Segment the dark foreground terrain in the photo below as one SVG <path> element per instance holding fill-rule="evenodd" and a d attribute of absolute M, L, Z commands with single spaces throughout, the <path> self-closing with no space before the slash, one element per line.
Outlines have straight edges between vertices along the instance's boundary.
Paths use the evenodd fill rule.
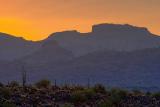
<path fill-rule="evenodd" d="M 7 85 L 0 84 L 0 107 L 160 107 L 160 93 L 141 92 L 137 90 L 132 91 L 128 91 L 116 88 L 112 89 L 106 88 L 100 84 L 90 87 L 89 84 L 86 87 L 77 85 L 69 85 L 57 86 L 56 84 L 52 85 L 51 85 L 50 81 L 46 80 L 42 80 L 34 85 L 28 85 L 22 86 L 18 84 L 18 83 L 14 81 L 10 83 Z"/>

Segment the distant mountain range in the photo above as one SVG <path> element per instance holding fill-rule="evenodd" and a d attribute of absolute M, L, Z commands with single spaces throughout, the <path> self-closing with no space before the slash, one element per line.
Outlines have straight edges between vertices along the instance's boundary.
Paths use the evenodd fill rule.
<path fill-rule="evenodd" d="M 22 38 L 18 38 L 8 34 L 0 33 L 0 81 L 7 82 L 13 80 L 21 81 L 21 67 L 24 66 L 27 71 L 28 75 L 28 82 L 34 82 L 40 79 L 47 78 L 53 81 L 56 79 L 61 83 L 67 81 L 71 83 L 77 83 L 86 84 L 88 79 L 90 79 L 92 83 L 102 83 L 106 85 L 112 86 L 127 87 L 144 87 L 154 89 L 150 87 L 160 88 L 160 84 L 159 80 L 160 74 L 160 37 L 149 32 L 146 28 L 140 27 L 136 27 L 128 24 L 124 25 L 116 24 L 101 24 L 97 25 L 93 25 L 92 32 L 86 33 L 82 33 L 75 31 L 67 31 L 54 33 L 44 40 L 35 42 L 26 40 Z"/>
<path fill-rule="evenodd" d="M 6 34 L 2 33 L 0 33 L 0 60 L 11 60 L 9 61 L 17 59 L 21 57 L 23 57 L 29 54 L 30 54 L 38 49 L 39 49 L 40 45 L 38 42 L 27 41 L 22 38 L 18 38 L 11 35 Z"/>

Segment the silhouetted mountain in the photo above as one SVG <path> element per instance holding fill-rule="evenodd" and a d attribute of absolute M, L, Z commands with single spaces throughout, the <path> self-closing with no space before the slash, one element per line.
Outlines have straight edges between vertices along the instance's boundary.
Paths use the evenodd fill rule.
<path fill-rule="evenodd" d="M 92 29 L 92 32 L 83 34 L 76 31 L 71 31 L 55 33 L 48 37 L 50 38 L 46 39 L 49 41 L 56 40 L 59 44 L 61 46 L 73 52 L 74 55 L 79 56 L 92 52 L 97 51 L 107 50 L 120 51 L 131 51 L 149 48 L 155 48 L 160 46 L 160 37 L 157 36 L 152 34 L 145 28 L 137 27 L 129 25 L 125 25 L 107 24 L 102 24 L 98 25 L 94 25 Z"/>
<path fill-rule="evenodd" d="M 88 54 L 84 56 L 79 57 L 69 61 L 60 63 L 49 63 L 42 66 L 39 66 L 32 68 L 32 73 L 30 73 L 31 77 L 30 80 L 36 81 L 40 79 L 47 78 L 54 81 L 54 79 L 56 79 L 60 82 L 68 81 L 68 82 L 72 83 L 76 83 L 87 84 L 87 79 L 89 78 L 93 84 L 96 83 L 100 83 L 111 86 L 128 87 L 144 87 L 148 88 L 153 87 L 159 87 L 160 89 L 160 82 L 158 81 L 160 74 L 159 70 L 160 68 L 160 60 L 159 56 L 160 54 L 160 49 L 148 49 L 144 50 L 131 52 L 125 52 L 105 51 L 97 52 Z"/>
<path fill-rule="evenodd" d="M 93 25 L 92 32 L 86 33 L 82 33 L 75 31 L 71 31 L 59 32 L 51 34 L 48 38 L 42 41 L 38 42 L 27 41 L 21 38 L 12 37 L 12 36 L 4 34 L 0 34 L 0 70 L 2 75 L 0 75 L 0 81 L 4 81 L 11 80 L 14 78 L 20 80 L 21 74 L 21 62 L 25 63 L 25 67 L 28 72 L 29 81 L 31 82 L 36 81 L 40 79 L 48 78 L 52 80 L 57 79 L 62 82 L 67 80 L 78 83 L 85 83 L 89 77 L 93 82 L 97 82 L 112 86 L 131 87 L 137 86 L 144 87 L 160 87 L 158 79 L 160 75 L 159 68 L 160 70 L 160 37 L 155 35 L 151 33 L 145 28 L 141 27 L 137 27 L 129 25 L 105 24 L 100 24 L 98 25 Z"/>
<path fill-rule="evenodd" d="M 16 65 L 15 62 L 1 61 L 0 59 L 0 81 L 3 82 L 7 83 L 8 82 L 12 80 L 16 80 L 14 81 L 18 80 L 18 82 L 21 78 L 21 71 L 19 67 L 21 66 Z"/>
<path fill-rule="evenodd" d="M 22 60 L 26 63 L 30 64 L 31 65 L 42 65 L 52 63 L 57 63 L 67 61 L 72 59 L 73 57 L 73 56 L 72 52 L 69 51 L 59 46 L 57 42 L 55 41 L 51 41 L 53 42 L 45 42 L 39 49 L 39 50 L 30 55 L 27 56 L 22 59 L 20 60 Z"/>
<path fill-rule="evenodd" d="M 14 37 L 14 36 L 2 33 L 0 33 L 0 60 L 11 60 L 9 61 L 24 57 L 25 56 L 29 54 L 30 54 L 38 49 L 40 44 L 36 42 L 28 41 L 27 41 L 22 38 Z"/>
<path fill-rule="evenodd" d="M 132 51 L 144 49 L 149 48 L 156 48 L 160 46 L 160 37 L 152 34 L 145 28 L 128 25 L 107 24 L 101 24 L 97 25 L 93 25 L 92 32 L 88 33 L 80 33 L 76 31 L 72 31 L 58 32 L 51 35 L 46 39 L 40 42 L 37 42 L 27 41 L 22 38 L 17 38 L 10 35 L 5 34 L 1 33 L 0 36 L 0 44 L 1 42 L 0 48 L 1 52 L 0 53 L 0 59 L 3 60 L 9 60 L 18 59 L 31 54 L 37 51 L 41 46 L 41 45 L 45 44 L 49 42 L 51 43 L 56 41 L 59 45 L 59 47 L 61 47 L 67 50 L 72 52 L 74 56 L 78 57 L 90 53 L 97 51 L 111 50 L 114 51 Z"/>

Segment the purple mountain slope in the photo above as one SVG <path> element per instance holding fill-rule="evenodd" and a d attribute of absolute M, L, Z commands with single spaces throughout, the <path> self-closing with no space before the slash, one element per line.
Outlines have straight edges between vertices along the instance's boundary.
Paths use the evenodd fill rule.
<path fill-rule="evenodd" d="M 50 38 L 46 39 L 49 41 L 56 40 L 59 44 L 61 46 L 71 51 L 72 51 L 75 56 L 81 56 L 88 53 L 96 51 L 108 50 L 119 51 L 131 51 L 144 49 L 149 48 L 155 48 L 160 46 L 160 37 L 150 33 L 146 28 L 141 27 L 137 27 L 129 25 L 125 25 L 107 24 L 102 24 L 98 25 L 94 25 L 92 29 L 92 32 L 83 34 L 76 31 L 71 31 L 55 33 L 48 37 Z"/>
<path fill-rule="evenodd" d="M 40 45 L 38 42 L 27 41 L 22 38 L 14 37 L 14 36 L 2 33 L 0 33 L 0 60 L 7 60 L 11 61 L 16 59 L 24 57 L 26 55 L 30 54 L 38 49 Z"/>
<path fill-rule="evenodd" d="M 21 62 L 25 63 L 25 68 L 28 73 L 28 82 L 34 82 L 41 79 L 47 78 L 53 81 L 55 79 L 60 82 L 69 81 L 73 83 L 80 83 L 85 84 L 88 78 L 92 79 L 92 83 L 96 83 L 96 82 L 111 86 L 130 87 L 145 87 L 154 90 L 153 87 L 157 87 L 160 88 L 159 82 L 160 72 L 159 73 L 160 66 L 160 37 L 151 33 L 145 28 L 141 27 L 137 27 L 129 25 L 105 24 L 101 24 L 97 25 L 93 25 L 92 32 L 86 33 L 80 33 L 76 31 L 70 31 L 60 32 L 54 33 L 44 40 L 39 42 L 35 42 L 27 41 L 21 38 L 16 38 L 9 35 L 4 34 L 0 34 L 0 70 L 1 74 L 0 77 L 0 81 L 5 82 L 15 79 L 20 81 L 21 77 Z"/>

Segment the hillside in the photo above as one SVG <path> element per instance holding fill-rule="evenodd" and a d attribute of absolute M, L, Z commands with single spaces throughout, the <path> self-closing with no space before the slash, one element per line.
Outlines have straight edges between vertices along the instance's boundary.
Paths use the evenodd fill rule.
<path fill-rule="evenodd" d="M 40 79 L 47 78 L 53 81 L 56 79 L 61 83 L 65 81 L 72 83 L 76 83 L 85 84 L 88 79 L 91 79 L 92 84 L 98 83 L 102 83 L 106 85 L 112 86 L 129 87 L 140 87 L 149 89 L 153 90 L 159 88 L 160 88 L 158 79 L 160 75 L 159 68 L 160 70 L 160 57 L 159 59 L 160 51 L 160 37 L 151 33 L 146 28 L 142 27 L 138 27 L 130 25 L 108 24 L 101 24 L 97 25 L 93 25 L 92 32 L 86 33 L 82 33 L 75 31 L 67 31 L 54 33 L 44 40 L 37 42 L 27 41 L 21 38 L 14 37 L 10 35 L 4 34 L 0 34 L 0 69 L 1 73 L 0 77 L 0 81 L 5 82 L 15 79 L 21 81 L 22 64 L 27 71 L 28 81 L 31 83 Z"/>

